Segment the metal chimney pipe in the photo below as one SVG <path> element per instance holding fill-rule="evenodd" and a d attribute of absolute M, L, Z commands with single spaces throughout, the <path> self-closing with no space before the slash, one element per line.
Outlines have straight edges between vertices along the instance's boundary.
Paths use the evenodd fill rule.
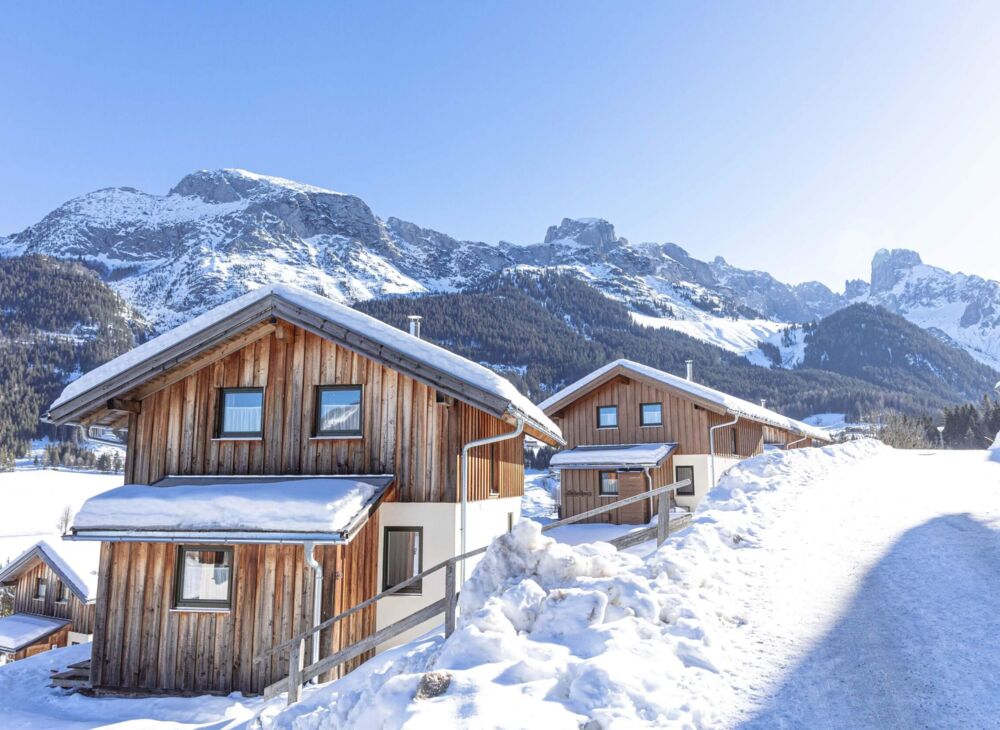
<path fill-rule="evenodd" d="M 421 338 L 421 323 L 422 317 L 419 315 L 409 315 L 407 318 L 409 322 L 409 334 L 418 338 Z"/>
<path fill-rule="evenodd" d="M 760 402 L 761 407 L 765 407 L 766 408 L 767 399 L 766 398 L 762 398 L 761 397 Z"/>
<path fill-rule="evenodd" d="M 686 367 L 686 378 L 689 382 L 694 380 L 694 362 L 691 358 L 685 361 Z"/>

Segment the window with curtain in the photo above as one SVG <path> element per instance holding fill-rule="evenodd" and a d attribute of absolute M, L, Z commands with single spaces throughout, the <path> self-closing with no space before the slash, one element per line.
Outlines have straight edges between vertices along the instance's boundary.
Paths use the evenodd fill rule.
<path fill-rule="evenodd" d="M 640 407 L 640 426 L 661 426 L 663 423 L 662 408 L 662 403 L 643 403 Z"/>
<path fill-rule="evenodd" d="M 315 436 L 360 436 L 362 432 L 362 385 L 348 385 L 346 386 L 317 386 Z"/>
<path fill-rule="evenodd" d="M 618 410 L 617 406 L 597 406 L 597 424 L 598 428 L 618 428 Z"/>
<path fill-rule="evenodd" d="M 685 479 L 690 480 L 690 485 L 686 487 L 677 488 L 676 494 L 683 496 L 691 496 L 695 495 L 694 470 L 694 466 L 677 466 L 675 469 L 675 481 L 679 482 Z"/>
<path fill-rule="evenodd" d="M 599 473 L 599 492 L 600 496 L 617 496 L 619 493 L 619 476 L 617 472 L 613 471 L 603 471 Z"/>
<path fill-rule="evenodd" d="M 263 388 L 234 388 L 232 389 L 222 389 L 220 397 L 220 412 L 218 437 L 223 438 L 254 438 L 262 436 Z"/>
<path fill-rule="evenodd" d="M 384 534 L 383 575 L 383 591 L 392 587 L 422 572 L 422 527 L 406 527 L 386 526 Z M 422 594 L 422 579 L 401 589 L 399 594 Z"/>
<path fill-rule="evenodd" d="M 179 608 L 227 608 L 231 607 L 233 548 L 197 547 L 178 547 L 175 594 L 175 606 Z"/>

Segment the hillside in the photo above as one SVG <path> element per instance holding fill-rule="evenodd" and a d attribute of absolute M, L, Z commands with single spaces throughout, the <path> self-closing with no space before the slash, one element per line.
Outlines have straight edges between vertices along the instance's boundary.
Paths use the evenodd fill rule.
<path fill-rule="evenodd" d="M 609 300 L 599 292 L 570 274 L 519 271 L 505 276 L 476 291 L 384 299 L 360 303 L 357 308 L 402 328 L 409 314 L 423 315 L 423 335 L 476 361 L 484 362 L 506 374 L 536 401 L 611 360 L 622 356 L 677 374 L 684 373 L 684 360 L 693 358 L 698 381 L 751 400 L 766 398 L 769 405 L 793 417 L 832 411 L 857 415 L 884 408 L 913 413 L 932 412 L 965 398 L 949 399 L 945 385 L 929 387 L 925 381 L 903 378 L 896 382 L 877 382 L 850 374 L 835 372 L 824 365 L 786 370 L 752 366 L 745 358 L 669 329 L 643 327 L 635 323 L 625 304 Z"/>
<path fill-rule="evenodd" d="M 0 384 L 0 466 L 9 466 L 14 453 L 22 450 L 25 442 L 39 433 L 39 415 L 70 378 L 130 349 L 144 333 L 141 318 L 90 269 L 79 263 L 62 261 L 40 256 L 0 258 Z"/>

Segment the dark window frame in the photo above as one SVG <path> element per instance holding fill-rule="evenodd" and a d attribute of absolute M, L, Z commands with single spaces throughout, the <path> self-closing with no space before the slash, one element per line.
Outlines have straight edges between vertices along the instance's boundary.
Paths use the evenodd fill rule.
<path fill-rule="evenodd" d="M 350 438 L 363 436 L 364 427 L 364 384 L 339 384 L 337 385 L 317 385 L 315 388 L 314 403 L 313 436 L 323 438 Z M 320 420 L 322 393 L 330 391 L 345 391 L 348 390 L 357 390 L 359 394 L 359 428 L 355 430 L 324 430 L 320 428 Z"/>
<path fill-rule="evenodd" d="M 598 496 L 603 497 L 616 497 L 620 496 L 620 477 L 618 471 L 610 470 L 602 470 L 598 472 Z M 614 475 L 615 492 L 605 492 L 603 488 L 605 475 Z"/>
<path fill-rule="evenodd" d="M 176 610 L 232 610 L 235 579 L 235 559 L 233 546 L 217 545 L 185 545 L 177 545 L 175 560 L 174 591 L 172 607 Z M 222 552 L 229 555 L 229 579 L 227 587 L 227 598 L 223 600 L 183 599 L 184 555 L 188 552 Z"/>
<path fill-rule="evenodd" d="M 689 470 L 691 484 L 687 487 L 682 487 L 677 489 L 675 494 L 678 496 L 696 496 L 694 466 L 692 465 L 675 465 L 675 483 L 689 477 L 682 477 L 679 470 Z"/>
<path fill-rule="evenodd" d="M 417 574 L 423 573 L 424 567 L 424 531 L 422 526 L 384 526 L 382 552 L 382 592 L 388 590 L 392 587 L 388 583 L 389 561 L 388 557 L 389 543 L 389 533 L 394 532 L 416 532 L 418 536 L 418 564 Z M 422 588 L 423 578 L 394 593 L 393 595 L 422 595 Z"/>
<path fill-rule="evenodd" d="M 596 406 L 596 425 L 598 430 L 604 430 L 617 429 L 620 422 L 618 404 L 614 404 L 612 405 L 600 405 Z M 601 426 L 601 413 L 602 409 L 614 409 L 615 419 L 615 424 L 612 426 Z"/>
<path fill-rule="evenodd" d="M 56 603 L 59 604 L 67 604 L 69 601 L 69 587 L 61 580 L 57 580 Z"/>
<path fill-rule="evenodd" d="M 223 439 L 258 439 L 263 437 L 265 405 L 265 387 L 232 387 L 232 388 L 219 388 L 217 408 L 216 438 Z M 228 393 L 248 392 L 259 393 L 261 397 L 261 426 L 259 431 L 253 432 L 225 432 L 225 398 Z"/>
<path fill-rule="evenodd" d="M 640 427 L 662 427 L 664 424 L 664 411 L 662 402 L 647 402 L 645 403 L 640 403 Z M 655 423 L 647 423 L 645 419 L 645 406 L 659 406 L 659 421 Z"/>
<path fill-rule="evenodd" d="M 737 427 L 733 426 L 731 429 L 732 439 L 732 452 L 731 452 L 734 456 L 739 455 L 738 442 L 738 432 Z"/>
<path fill-rule="evenodd" d="M 46 579 L 43 577 L 36 577 L 35 582 L 35 588 L 33 598 L 35 600 L 45 600 L 47 596 L 47 591 L 48 585 Z"/>
<path fill-rule="evenodd" d="M 500 477 L 500 469 L 498 455 L 498 450 L 499 444 L 494 443 L 490 445 L 490 473 L 488 489 L 488 496 L 492 498 L 500 497 L 501 492 Z"/>

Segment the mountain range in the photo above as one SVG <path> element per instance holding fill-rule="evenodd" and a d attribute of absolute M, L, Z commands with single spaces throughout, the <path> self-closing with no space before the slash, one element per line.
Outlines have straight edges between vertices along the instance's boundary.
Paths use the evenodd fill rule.
<path fill-rule="evenodd" d="M 164 196 L 125 187 L 101 189 L 66 202 L 27 229 L 0 239 L 0 257 L 45 256 L 84 263 L 125 301 L 136 332 L 162 331 L 258 285 L 278 281 L 299 284 L 345 303 L 380 312 L 378 302 L 402 296 L 407 298 L 382 312 L 385 317 L 425 300 L 442 317 L 461 320 L 456 308 L 463 295 L 511 296 L 513 282 L 573 280 L 598 293 L 585 326 L 570 305 L 546 310 L 587 341 L 587 328 L 604 333 L 596 358 L 626 350 L 606 324 L 658 343 L 647 357 L 665 358 L 667 350 L 691 350 L 693 339 L 715 347 L 698 353 L 709 365 L 707 376 L 728 383 L 731 377 L 711 368 L 819 370 L 856 381 L 838 383 L 839 403 L 862 390 L 865 383 L 876 388 L 879 403 L 891 397 L 893 367 L 930 372 L 943 384 L 933 396 L 916 398 L 916 382 L 904 389 L 911 410 L 980 395 L 1000 364 L 1000 283 L 927 266 L 913 250 L 880 250 L 873 257 L 870 282 L 850 281 L 840 293 L 818 282 L 789 285 L 764 272 L 737 268 L 720 257 L 702 261 L 672 242 L 633 243 L 617 234 L 612 223 L 599 218 L 563 219 L 533 243 L 467 241 L 393 217 L 381 218 L 359 197 L 239 169 L 197 171 L 183 178 Z M 842 358 L 808 357 L 809 339 L 818 337 L 816 324 L 846 312 L 822 330 L 824 347 L 853 341 L 833 333 L 871 323 L 872 314 L 859 305 L 875 305 L 924 329 L 906 329 L 903 322 L 877 316 L 880 325 L 892 329 L 897 356 L 887 365 L 883 354 L 856 354 L 856 368 L 846 368 Z M 796 381 L 782 399 L 780 383 L 792 383 L 785 375 L 753 376 L 743 382 L 760 382 L 759 393 L 808 408 L 820 405 L 800 391 L 822 385 Z M 455 333 L 446 326 L 452 344 L 516 378 L 529 363 L 489 359 L 497 354 L 454 341 Z M 535 370 L 530 390 L 548 391 L 576 373 L 552 364 Z M 921 362 L 924 330 L 944 348 L 929 362 Z"/>

